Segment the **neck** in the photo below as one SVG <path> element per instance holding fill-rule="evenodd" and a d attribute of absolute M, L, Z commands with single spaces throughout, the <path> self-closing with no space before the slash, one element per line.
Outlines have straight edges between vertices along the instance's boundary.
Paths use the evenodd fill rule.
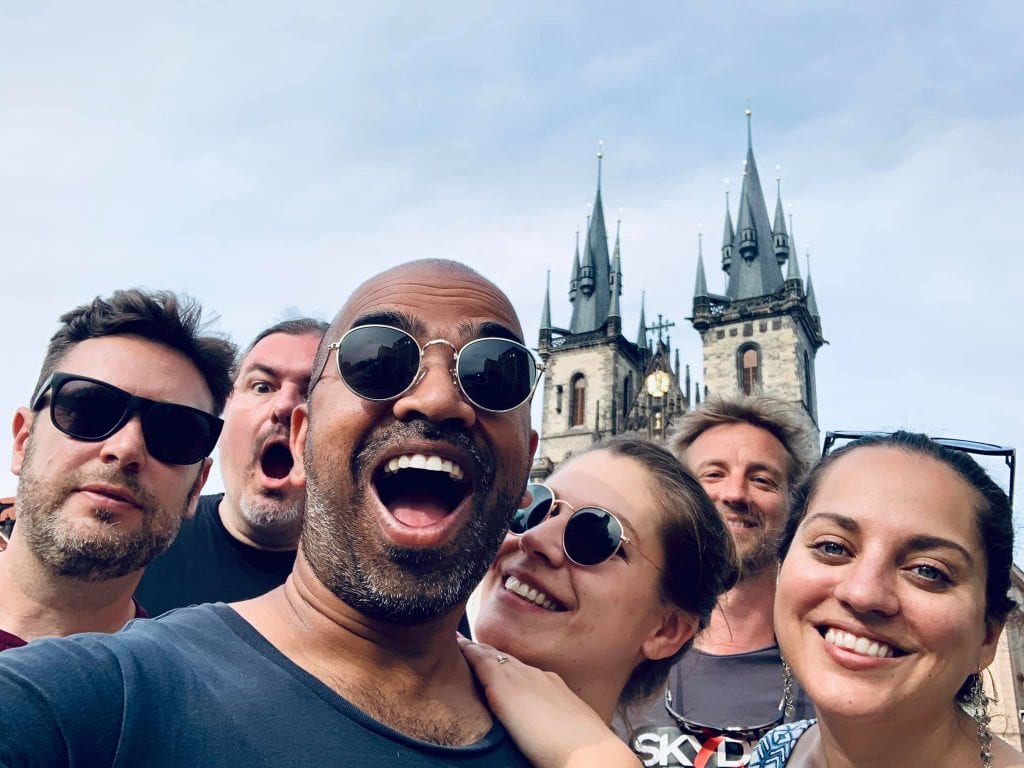
<path fill-rule="evenodd" d="M 725 655 L 748 652 L 773 645 L 775 641 L 773 626 L 773 606 L 776 582 L 777 567 L 769 567 L 740 581 L 734 588 L 722 596 L 712 615 L 707 629 L 695 638 L 695 646 L 704 652 L 716 655 Z"/>
<path fill-rule="evenodd" d="M 16 525 L 7 549 L 0 554 L 0 629 L 28 641 L 43 637 L 64 636 L 81 632 L 116 632 L 136 615 L 132 596 L 142 574 L 140 570 L 119 578 L 101 582 L 87 582 L 55 574 L 31 554 Z"/>
<path fill-rule="evenodd" d="M 434 743 L 465 744 L 478 740 L 491 726 L 491 719 L 475 688 L 474 678 L 456 643 L 457 628 L 464 609 L 463 603 L 434 618 L 418 624 L 398 624 L 362 613 L 333 595 L 313 574 L 300 548 L 294 570 L 283 586 L 263 596 L 232 606 L 285 656 L 368 714 L 400 731 Z"/>
<path fill-rule="evenodd" d="M 242 513 L 237 502 L 225 494 L 218 505 L 218 514 L 229 535 L 240 542 L 256 549 L 271 551 L 294 551 L 297 547 L 301 525 L 301 520 L 287 526 L 258 527 L 251 524 Z"/>
<path fill-rule="evenodd" d="M 974 722 L 955 703 L 937 712 L 932 708 L 921 708 L 905 718 L 888 716 L 869 722 L 819 714 L 817 737 L 808 744 L 808 764 L 833 768 L 927 768 L 938 765 L 981 766 Z"/>

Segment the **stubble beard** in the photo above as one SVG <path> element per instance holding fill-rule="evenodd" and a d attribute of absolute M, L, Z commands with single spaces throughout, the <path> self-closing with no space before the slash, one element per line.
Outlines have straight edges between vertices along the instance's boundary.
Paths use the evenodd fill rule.
<path fill-rule="evenodd" d="M 316 577 L 340 600 L 369 616 L 400 624 L 417 624 L 432 619 L 466 600 L 484 575 L 505 535 L 526 478 L 514 478 L 500 487 L 495 486 L 495 461 L 460 431 L 411 423 L 380 432 L 353 451 L 350 491 L 344 492 L 339 473 L 329 480 L 318 472 L 311 442 L 308 438 L 305 452 L 307 485 L 306 511 L 301 535 L 302 551 Z M 377 522 L 367 466 L 399 432 L 404 437 L 413 432 L 454 443 L 473 457 L 475 482 L 469 517 L 452 539 L 435 549 L 396 547 L 385 540 Z"/>
<path fill-rule="evenodd" d="M 136 476 L 117 470 L 89 476 L 80 471 L 73 472 L 56 482 L 46 483 L 37 476 L 31 441 L 26 448 L 26 453 L 17 489 L 17 527 L 28 548 L 39 561 L 56 575 L 91 583 L 116 579 L 143 568 L 168 548 L 176 536 L 191 499 L 197 491 L 202 475 L 200 471 L 181 508 L 171 513 L 161 507 L 153 495 L 144 489 Z M 62 508 L 74 489 L 93 482 L 111 483 L 128 488 L 142 508 L 142 518 L 136 530 L 122 531 L 109 521 L 110 515 L 104 508 L 93 509 L 93 518 L 104 527 L 101 531 L 81 532 L 62 516 Z"/>
<path fill-rule="evenodd" d="M 782 531 L 776 528 L 764 528 L 764 521 L 762 517 L 755 541 L 742 548 L 737 547 L 741 566 L 741 581 L 762 575 L 766 570 L 777 568 L 779 563 L 778 554 L 778 547 Z"/>
<path fill-rule="evenodd" d="M 246 522 L 255 529 L 271 530 L 289 528 L 298 524 L 302 520 L 305 504 L 301 497 L 289 501 L 283 494 L 279 495 L 275 494 L 264 493 L 257 496 L 249 495 L 243 495 L 239 502 L 239 509 Z"/>

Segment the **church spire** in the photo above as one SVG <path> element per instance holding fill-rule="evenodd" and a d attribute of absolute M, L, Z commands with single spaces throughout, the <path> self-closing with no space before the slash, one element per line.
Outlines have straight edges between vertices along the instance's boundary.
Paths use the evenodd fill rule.
<path fill-rule="evenodd" d="M 777 199 L 772 230 L 773 234 L 775 256 L 780 266 L 786 262 L 790 255 L 790 239 L 786 227 L 785 218 L 781 196 L 781 183 L 780 166 L 776 166 L 777 174 L 776 178 L 777 184 Z"/>
<path fill-rule="evenodd" d="M 703 262 L 702 247 L 702 234 L 698 234 L 698 259 L 694 295 L 694 299 L 708 296 L 705 271 Z"/>
<path fill-rule="evenodd" d="M 610 295 L 610 305 L 608 314 L 609 322 L 609 332 L 613 332 L 611 318 L 615 318 L 616 333 L 621 327 L 621 320 L 620 301 L 622 278 L 621 266 L 620 243 L 621 213 L 616 226 L 616 238 L 609 279 Z"/>
<path fill-rule="evenodd" d="M 798 254 L 796 250 L 795 241 L 793 236 L 792 213 L 789 216 L 789 236 L 790 246 L 792 250 L 792 255 L 789 260 L 786 280 L 801 280 L 801 278 L 798 261 Z"/>
<path fill-rule="evenodd" d="M 550 289 L 550 269 L 547 271 L 546 286 L 540 329 L 542 331 L 551 329 Z"/>
<path fill-rule="evenodd" d="M 820 314 L 817 305 L 813 285 L 810 267 L 810 256 L 808 253 L 807 258 L 807 274 L 808 272 L 807 283 L 806 296 L 808 312 L 812 318 L 818 318 L 820 321 Z"/>
<path fill-rule="evenodd" d="M 645 314 L 645 290 L 642 294 L 639 328 L 637 339 L 637 344 L 638 348 L 648 350 L 647 333 Z"/>
<path fill-rule="evenodd" d="M 578 288 L 580 273 L 579 231 L 578 229 L 576 232 L 576 243 L 574 259 L 571 271 L 569 295 L 570 302 L 574 302 L 576 298 Z"/>
<path fill-rule="evenodd" d="M 752 147 L 752 114 L 750 108 L 746 109 L 747 124 L 747 149 L 734 244 L 742 259 L 732 261 L 726 294 L 734 300 L 770 295 L 779 289 L 784 281 L 780 264 L 774 251 L 772 229 Z"/>
<path fill-rule="evenodd" d="M 733 248 L 735 237 L 729 204 L 728 178 L 725 181 L 726 186 L 725 191 L 726 209 L 722 245 L 722 270 L 728 273 L 732 264 Z"/>
<path fill-rule="evenodd" d="M 571 333 L 586 333 L 604 328 L 609 315 L 611 294 L 611 261 L 608 251 L 608 239 L 605 224 L 601 191 L 601 174 L 603 158 L 603 145 L 597 153 L 598 167 L 598 176 L 594 203 L 588 221 L 580 263 L 577 299 L 574 303 L 570 329 Z"/>

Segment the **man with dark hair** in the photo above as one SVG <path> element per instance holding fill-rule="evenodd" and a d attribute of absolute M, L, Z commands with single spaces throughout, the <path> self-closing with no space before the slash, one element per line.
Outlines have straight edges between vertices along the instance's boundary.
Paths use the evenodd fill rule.
<path fill-rule="evenodd" d="M 282 584 L 294 565 L 304 507 L 304 489 L 292 480 L 293 459 L 289 446 L 291 411 L 306 399 L 316 349 L 329 324 L 306 317 L 282 321 L 262 330 L 240 356 L 232 371 L 234 384 L 224 411 L 224 428 L 219 445 L 219 466 L 226 493 L 201 496 L 195 516 L 184 522 L 172 546 L 146 569 L 135 598 L 153 616 L 181 606 L 211 602 L 230 602 L 256 597 Z"/>
<path fill-rule="evenodd" d="M 170 544 L 183 518 L 191 516 L 211 465 L 209 457 L 221 429 L 220 413 L 230 385 L 229 370 L 235 351 L 230 341 L 203 333 L 200 307 L 168 293 L 148 293 L 138 289 L 118 292 L 67 312 L 50 343 L 37 387 L 27 407 L 19 408 L 14 416 L 12 471 L 19 476 L 15 505 L 17 522 L 0 557 L 0 650 L 18 647 L 35 638 L 89 631 L 113 632 L 142 613 L 131 597 L 146 565 Z"/>
<path fill-rule="evenodd" d="M 308 400 L 292 413 L 291 436 L 295 482 L 306 487 L 307 501 L 295 567 L 283 586 L 247 602 L 181 608 L 153 621 L 135 622 L 117 635 L 91 635 L 41 642 L 0 655 L 0 699 L 5 705 L 0 754 L 31 765 L 264 766 L 472 766 L 527 766 L 526 761 L 490 714 L 457 644 L 455 631 L 470 593 L 492 560 L 516 508 L 525 501 L 525 485 L 538 437 L 530 428 L 529 404 L 542 366 L 522 342 L 522 328 L 508 298 L 492 283 L 458 262 L 431 260 L 397 266 L 363 283 L 339 312 L 318 349 Z"/>
<path fill-rule="evenodd" d="M 788 516 L 790 493 L 806 474 L 817 456 L 810 432 L 800 414 L 790 404 L 763 395 L 733 398 L 712 398 L 683 416 L 670 441 L 674 454 L 694 475 L 715 504 L 733 536 L 741 564 L 740 581 L 720 599 L 707 628 L 671 670 L 665 692 L 648 703 L 629 707 L 616 724 L 619 733 L 629 740 L 645 766 L 702 765 L 709 767 L 746 765 L 753 746 L 765 731 L 784 720 L 783 693 L 787 686 L 773 628 L 772 612 L 778 563 L 777 546 Z M 792 682 L 796 710 L 789 718 L 811 716 L 810 704 Z"/>

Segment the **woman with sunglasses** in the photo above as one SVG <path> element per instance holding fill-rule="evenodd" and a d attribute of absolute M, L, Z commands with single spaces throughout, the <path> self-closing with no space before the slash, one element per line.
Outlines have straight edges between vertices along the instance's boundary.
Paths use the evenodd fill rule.
<path fill-rule="evenodd" d="M 637 439 L 615 439 L 599 444 L 561 465 L 545 485 L 529 485 L 530 504 L 519 511 L 482 584 L 475 633 L 480 643 L 463 642 L 463 651 L 474 667 L 492 707 L 529 759 L 539 766 L 596 765 L 637 766 L 636 756 L 608 727 L 620 700 L 636 700 L 661 690 L 670 667 L 706 623 L 719 596 L 735 582 L 737 565 L 731 537 L 704 491 L 671 454 L 659 446 Z"/>
<path fill-rule="evenodd" d="M 798 491 L 781 546 L 782 559 L 775 604 L 775 630 L 787 665 L 815 706 L 816 719 L 779 726 L 761 739 L 750 766 L 979 766 L 1004 768 L 1024 765 L 1024 756 L 989 732 L 982 672 L 992 662 L 1003 625 L 1015 602 L 1008 597 L 1013 536 L 1009 498 L 961 448 L 951 449 L 921 435 L 902 432 L 864 437 L 823 458 Z"/>

